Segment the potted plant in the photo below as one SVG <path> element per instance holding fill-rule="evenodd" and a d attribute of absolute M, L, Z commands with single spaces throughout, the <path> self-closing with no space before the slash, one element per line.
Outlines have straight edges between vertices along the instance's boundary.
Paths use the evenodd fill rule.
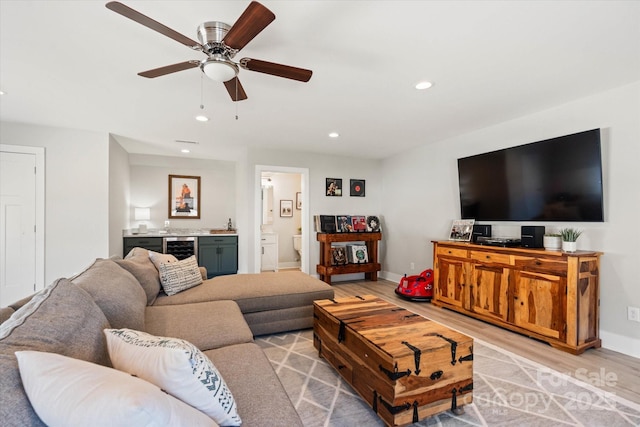
<path fill-rule="evenodd" d="M 562 237 L 562 247 L 563 251 L 568 252 L 576 252 L 577 243 L 576 242 L 578 238 L 582 233 L 582 230 L 571 228 L 565 228 L 559 231 Z"/>
<path fill-rule="evenodd" d="M 562 247 L 562 238 L 561 234 L 557 233 L 546 233 L 543 237 L 543 245 L 546 250 L 560 250 Z"/>

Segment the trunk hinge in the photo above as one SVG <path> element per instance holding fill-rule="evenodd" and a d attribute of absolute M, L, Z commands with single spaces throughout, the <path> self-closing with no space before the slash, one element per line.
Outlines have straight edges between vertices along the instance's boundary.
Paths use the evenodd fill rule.
<path fill-rule="evenodd" d="M 467 361 L 473 361 L 473 346 L 469 346 L 470 354 L 466 356 L 462 356 L 457 360 L 461 363 Z"/>
<path fill-rule="evenodd" d="M 398 369 L 397 363 L 395 363 L 393 372 L 385 368 L 380 364 L 379 369 L 385 374 L 393 381 L 395 381 L 405 376 L 409 376 L 411 372 L 410 368 L 405 371 L 399 372 Z"/>
<path fill-rule="evenodd" d="M 455 388 L 451 391 L 452 395 L 452 400 L 451 411 L 457 415 L 463 413 L 461 409 L 458 408 L 457 403 L 457 394 L 461 394 L 464 392 L 468 391 L 473 390 L 473 383 L 471 383 L 466 386 L 462 387 L 458 389 Z"/>
<path fill-rule="evenodd" d="M 415 372 L 416 375 L 419 375 L 420 371 L 420 366 L 421 350 L 418 348 L 405 341 L 403 341 L 401 342 L 414 352 Z"/>
<path fill-rule="evenodd" d="M 393 406 L 389 403 L 384 400 L 381 396 L 379 396 L 379 400 L 393 416 L 399 413 L 407 410 L 411 408 L 412 405 L 408 403 L 405 403 L 401 405 L 397 406 Z"/>
<path fill-rule="evenodd" d="M 345 328 L 346 326 L 344 322 L 342 321 L 340 321 L 338 336 L 338 342 L 341 343 L 345 338 Z"/>
<path fill-rule="evenodd" d="M 418 408 L 418 404 L 417 400 L 415 400 L 412 406 L 413 406 L 413 417 L 412 421 L 413 423 L 417 423 L 419 420 Z"/>
<path fill-rule="evenodd" d="M 447 338 L 440 334 L 435 335 L 445 340 L 450 343 L 451 347 L 451 351 L 452 359 L 451 364 L 454 365 L 456 364 L 456 358 L 457 342 L 449 338 Z"/>

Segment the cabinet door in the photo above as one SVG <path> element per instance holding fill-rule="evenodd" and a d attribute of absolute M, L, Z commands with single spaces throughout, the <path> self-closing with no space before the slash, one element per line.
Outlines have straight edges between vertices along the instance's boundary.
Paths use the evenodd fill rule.
<path fill-rule="evenodd" d="M 537 333 L 564 341 L 566 336 L 566 310 L 567 300 L 566 296 L 567 284 L 566 278 L 561 276 L 524 271 L 514 271 L 513 286 L 513 324 Z"/>
<path fill-rule="evenodd" d="M 261 271 L 277 271 L 277 254 L 276 245 L 272 244 L 262 244 L 261 267 Z"/>
<path fill-rule="evenodd" d="M 472 310 L 477 313 L 495 318 L 503 321 L 507 321 L 508 307 L 509 269 L 497 266 L 476 264 L 472 266 L 471 275 L 471 302 Z"/>
<path fill-rule="evenodd" d="M 214 243 L 204 243 L 200 242 L 198 252 L 198 261 L 199 265 L 205 267 L 207 271 L 207 277 L 209 278 L 213 277 L 217 273 L 219 269 L 218 264 L 218 245 Z"/>
<path fill-rule="evenodd" d="M 218 246 L 218 254 L 219 258 L 218 271 L 217 270 L 218 275 L 225 274 L 236 274 L 238 269 L 237 264 L 237 244 L 222 244 Z"/>
<path fill-rule="evenodd" d="M 465 279 L 466 265 L 467 263 L 461 260 L 457 260 L 443 257 L 439 257 L 437 269 L 438 273 L 435 284 L 435 293 L 438 300 L 448 304 L 462 308 L 468 309 L 468 300 Z"/>

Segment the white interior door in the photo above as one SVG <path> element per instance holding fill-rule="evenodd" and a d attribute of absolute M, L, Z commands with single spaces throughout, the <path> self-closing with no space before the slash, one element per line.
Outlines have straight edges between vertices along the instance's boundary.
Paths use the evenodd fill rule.
<path fill-rule="evenodd" d="M 37 175 L 37 166 L 41 160 L 36 152 L 21 152 L 5 151 L 6 145 L 0 151 L 0 306 L 5 306 L 33 293 L 43 287 L 43 262 L 40 250 L 39 235 L 45 230 L 37 230 L 39 219 L 38 211 L 40 203 L 38 203 L 40 190 Z"/>

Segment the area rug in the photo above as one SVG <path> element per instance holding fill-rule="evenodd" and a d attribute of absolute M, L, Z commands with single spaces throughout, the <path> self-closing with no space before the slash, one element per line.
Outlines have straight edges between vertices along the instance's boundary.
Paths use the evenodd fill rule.
<path fill-rule="evenodd" d="M 465 413 L 457 417 L 449 411 L 430 417 L 412 426 L 421 426 L 603 426 L 611 427 L 640 425 L 640 405 L 603 391 L 591 385 L 474 338 L 474 380 L 473 403 L 465 406 Z M 259 337 L 255 340 L 265 351 L 306 427 L 322 427 L 385 426 L 371 409 L 325 360 L 319 357 L 313 345 L 313 330 L 293 332 Z M 588 373 L 582 378 L 589 378 Z"/>

